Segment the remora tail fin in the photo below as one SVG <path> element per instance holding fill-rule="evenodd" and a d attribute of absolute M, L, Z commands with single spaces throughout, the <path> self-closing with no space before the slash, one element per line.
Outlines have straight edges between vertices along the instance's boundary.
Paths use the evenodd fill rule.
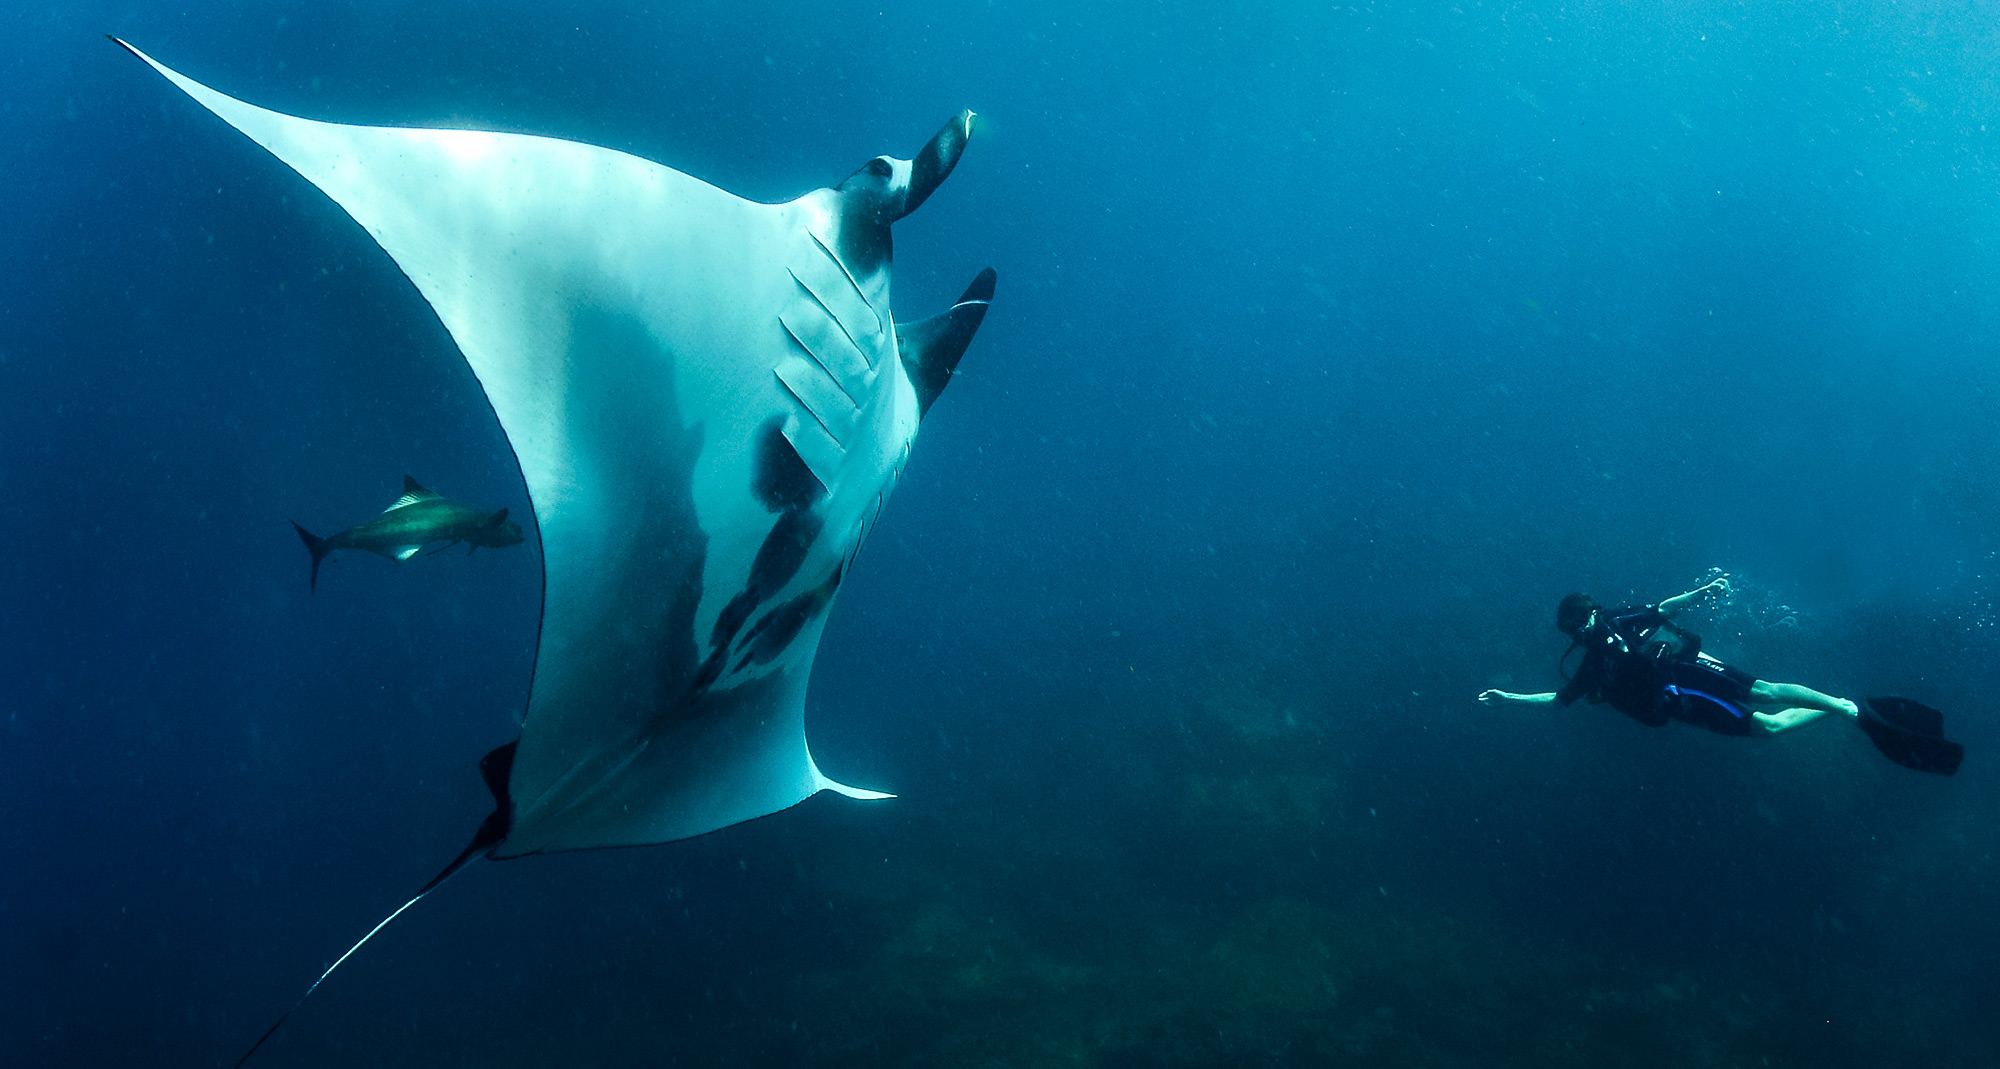
<path fill-rule="evenodd" d="M 316 579 L 321 563 L 331 551 L 326 540 L 314 535 L 292 520 L 292 525 L 311 555 L 311 567 L 309 592 L 316 593 Z"/>

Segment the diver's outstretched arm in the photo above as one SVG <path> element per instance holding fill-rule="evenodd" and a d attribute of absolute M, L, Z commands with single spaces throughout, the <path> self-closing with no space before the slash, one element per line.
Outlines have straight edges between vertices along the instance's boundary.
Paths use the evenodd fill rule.
<path fill-rule="evenodd" d="M 1543 706 L 1557 704 L 1557 695 L 1554 691 L 1531 694 L 1513 693 L 1495 689 L 1488 689 L 1477 695 L 1477 701 L 1488 706 L 1521 705 Z"/>
<path fill-rule="evenodd" d="M 1670 616 L 1697 598 L 1712 591 L 1725 598 L 1731 591 L 1727 576 L 1719 577 L 1700 587 L 1680 595 L 1663 600 L 1656 605 L 1659 612 Z"/>

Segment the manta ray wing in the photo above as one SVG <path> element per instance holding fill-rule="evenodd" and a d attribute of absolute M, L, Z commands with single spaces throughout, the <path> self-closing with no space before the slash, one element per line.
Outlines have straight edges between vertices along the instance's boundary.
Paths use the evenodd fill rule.
<path fill-rule="evenodd" d="M 920 203 L 950 171 L 971 132 L 971 113 L 961 113 L 912 162 L 880 157 L 841 184 L 776 206 L 749 202 L 653 162 L 586 144 L 508 133 L 350 126 L 291 117 L 247 104 L 198 84 L 125 45 L 197 101 L 270 151 L 342 206 L 386 250 L 439 315 L 480 381 L 520 462 L 542 537 L 546 595 L 531 694 L 507 774 L 493 779 L 501 810 L 477 840 L 495 857 L 682 839 L 785 808 L 825 788 L 861 798 L 886 796 L 833 783 L 814 766 L 802 725 L 806 682 L 832 596 L 903 465 L 921 414 L 971 336 L 971 329 L 918 331 L 936 352 L 899 340 L 889 308 L 889 225 Z M 975 329 L 993 287 L 988 270 L 948 316 Z"/>

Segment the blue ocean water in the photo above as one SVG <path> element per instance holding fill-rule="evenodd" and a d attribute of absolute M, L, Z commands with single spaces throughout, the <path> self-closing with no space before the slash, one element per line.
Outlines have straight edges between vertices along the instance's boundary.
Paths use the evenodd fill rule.
<path fill-rule="evenodd" d="M 0 680 L 0 1064 L 227 1065 L 349 944 L 450 859 L 489 807 L 475 760 L 510 737 L 527 692 L 541 591 L 535 546 L 391 564 L 348 553 L 307 594 L 307 560 L 286 521 L 336 529 L 385 507 L 407 473 L 462 500 L 527 513 L 526 491 L 491 410 L 434 314 L 362 230 L 310 186 L 101 37 L 112 32 L 226 93 L 316 119 L 520 130 L 609 145 L 764 201 L 834 183 L 876 153 L 909 154 L 961 106 L 984 122 L 950 182 L 896 231 L 898 315 L 930 315 L 990 263 L 1000 294 L 833 612 L 808 702 L 814 753 L 834 777 L 898 792 L 885 804 L 830 798 L 685 843 L 474 865 L 347 962 L 257 1058 L 265 1065 L 1988 1066 L 1999 1054 L 1993 754 L 2000 541 L 2000 209 L 2000 36 L 1989 4 L 1861 4 L 395 4 L 17 5 L 0 75 Z M 1494 711 L 1474 694 L 1557 686 L 1554 601 L 1572 589 L 1637 603 L 1690 589 L 1720 568 L 1737 594 L 1685 618 L 1725 660 L 1844 695 L 1901 693 L 1941 707 L 1970 756 L 1950 780 L 1895 767 L 1841 722 L 1756 741 L 1641 726 L 1604 707 Z"/>

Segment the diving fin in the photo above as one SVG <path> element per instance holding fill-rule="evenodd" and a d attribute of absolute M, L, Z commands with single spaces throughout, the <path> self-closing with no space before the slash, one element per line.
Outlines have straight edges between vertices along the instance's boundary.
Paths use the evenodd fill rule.
<path fill-rule="evenodd" d="M 1858 724 L 1881 753 L 1896 763 L 1915 770 L 1950 776 L 1958 770 L 1964 754 L 1962 745 L 1943 738 L 1943 717 L 1939 710 L 1908 699 L 1896 697 L 1875 697 L 1866 699 L 1857 719 Z"/>

